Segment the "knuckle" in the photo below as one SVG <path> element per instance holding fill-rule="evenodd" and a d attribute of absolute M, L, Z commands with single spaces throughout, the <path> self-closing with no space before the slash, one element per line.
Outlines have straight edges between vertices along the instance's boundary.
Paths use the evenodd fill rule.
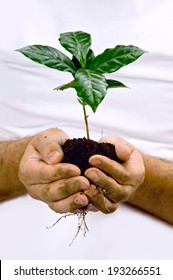
<path fill-rule="evenodd" d="M 101 191 L 101 192 L 105 193 L 110 191 L 109 190 L 112 184 L 111 183 L 109 180 L 103 180 L 99 186 L 98 187 Z"/>
<path fill-rule="evenodd" d="M 127 201 L 130 197 L 131 196 L 131 192 L 129 190 L 125 190 L 121 193 L 123 194 L 119 197 L 119 202 L 123 202 Z"/>
<path fill-rule="evenodd" d="M 31 197 L 35 198 L 36 199 L 41 199 L 39 200 L 46 202 L 50 202 L 54 200 L 52 199 L 50 191 L 51 187 L 49 184 L 36 184 L 31 186 L 30 186 L 28 191 Z"/>
<path fill-rule="evenodd" d="M 38 196 L 35 191 L 29 188 L 28 190 L 28 194 L 34 199 L 38 199 Z"/>
<path fill-rule="evenodd" d="M 56 171 L 60 178 L 69 178 L 79 176 L 80 172 L 80 171 L 67 163 L 59 163 L 57 166 L 57 171 Z"/>
<path fill-rule="evenodd" d="M 50 178 L 51 177 L 53 179 L 54 177 L 54 175 L 52 171 L 51 175 L 50 177 L 50 174 L 50 173 L 45 172 L 45 170 L 44 169 L 40 169 L 39 176 L 40 182 L 48 182 Z"/>
<path fill-rule="evenodd" d="M 59 181 L 59 190 L 63 195 L 63 197 L 67 197 L 75 192 L 75 179 L 71 179 L 72 178 L 68 179 L 65 180 L 65 179 Z"/>
<path fill-rule="evenodd" d="M 51 182 L 56 181 L 54 180 L 58 179 L 59 176 L 58 176 L 60 172 L 59 173 L 59 168 L 57 171 L 57 166 L 49 165 L 51 166 L 49 166 L 46 168 L 41 168 L 40 166 L 39 174 L 39 178 L 40 182 L 48 183 Z"/>
<path fill-rule="evenodd" d="M 121 175 L 120 179 L 122 183 L 126 183 L 130 181 L 131 177 L 131 176 L 130 172 L 127 171 L 125 172 Z"/>
<path fill-rule="evenodd" d="M 61 212 L 59 208 L 58 208 L 56 203 L 55 202 L 51 202 L 49 203 L 48 204 L 49 208 L 57 213 L 63 213 L 62 210 Z"/>
<path fill-rule="evenodd" d="M 115 189 L 112 193 L 111 195 L 110 193 L 110 199 L 115 202 L 118 203 L 118 202 L 122 202 L 127 201 L 131 193 L 130 188 L 129 190 L 129 186 L 128 186 L 122 185 L 124 186 L 120 186 L 120 187 Z"/>
<path fill-rule="evenodd" d="M 65 213 L 70 212 L 67 205 L 62 204 L 59 202 L 58 202 L 54 201 L 56 202 L 49 202 L 48 204 L 49 208 L 57 213 L 61 214 Z"/>
<path fill-rule="evenodd" d="M 34 147 L 36 143 L 37 145 L 37 142 L 43 141 L 42 140 L 44 136 L 43 137 L 43 133 L 40 133 L 36 135 L 32 138 L 30 143 L 34 145 Z"/>
<path fill-rule="evenodd" d="M 116 180 L 120 183 L 122 184 L 126 184 L 131 180 L 132 174 L 127 170 L 123 170 L 125 169 L 121 170 L 118 172 L 118 170 L 114 176 L 115 180 Z"/>
<path fill-rule="evenodd" d="M 41 188 L 40 192 L 40 196 L 43 201 L 51 201 L 52 200 L 51 197 L 50 190 L 51 188 L 49 184 L 45 184 L 44 187 Z"/>
<path fill-rule="evenodd" d="M 105 214 L 110 214 L 116 211 L 118 207 L 117 204 L 113 203 L 111 203 L 111 204 L 107 206 L 108 205 L 104 205 L 106 206 L 103 210 L 102 212 Z"/>
<path fill-rule="evenodd" d="M 73 202 L 69 205 L 69 209 L 68 212 L 70 213 L 74 213 L 79 207 L 79 205 L 77 205 Z"/>

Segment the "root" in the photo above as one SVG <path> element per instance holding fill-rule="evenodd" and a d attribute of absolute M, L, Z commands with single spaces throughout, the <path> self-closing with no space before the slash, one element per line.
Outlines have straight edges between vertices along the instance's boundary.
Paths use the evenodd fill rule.
<path fill-rule="evenodd" d="M 73 213 L 68 213 L 66 214 L 65 214 L 59 218 L 56 222 L 51 225 L 51 226 L 45 228 L 49 229 L 55 226 L 60 220 L 69 216 L 71 216 L 75 214 Z"/>
<path fill-rule="evenodd" d="M 81 231 L 83 231 L 83 236 L 85 237 L 88 230 L 89 232 L 89 230 L 86 223 L 86 214 L 89 212 L 82 210 L 84 211 L 80 210 L 80 212 L 76 213 L 69 213 L 65 214 L 59 218 L 56 222 L 51 225 L 51 226 L 45 228 L 49 229 L 55 226 L 60 220 L 68 217 L 71 216 L 77 215 L 78 220 L 78 224 L 76 233 L 69 245 L 70 247 L 80 232 Z"/>
<path fill-rule="evenodd" d="M 89 230 L 86 223 L 86 216 L 87 212 L 85 211 L 81 211 L 83 212 L 77 213 L 76 214 L 78 217 L 78 226 L 77 231 L 75 235 L 69 245 L 70 246 L 71 246 L 73 242 L 76 238 L 81 230 L 82 232 L 83 230 L 83 236 L 85 237 L 88 230 L 89 232 Z"/>

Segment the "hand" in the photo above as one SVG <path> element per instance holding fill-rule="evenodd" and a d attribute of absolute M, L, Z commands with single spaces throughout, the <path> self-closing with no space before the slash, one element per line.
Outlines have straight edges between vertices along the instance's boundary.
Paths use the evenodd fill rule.
<path fill-rule="evenodd" d="M 52 128 L 40 133 L 32 138 L 25 151 L 19 166 L 19 178 L 26 188 L 31 197 L 41 200 L 47 203 L 50 208 L 56 212 L 61 213 L 72 212 L 88 204 L 88 198 L 84 195 L 83 191 L 89 188 L 90 185 L 88 179 L 83 176 L 80 176 L 80 169 L 74 165 L 65 163 L 61 163 L 63 156 L 63 152 L 61 148 L 62 144 L 67 140 L 68 136 L 60 129 Z"/>
<path fill-rule="evenodd" d="M 83 192 L 86 194 L 90 201 L 96 208 L 104 213 L 111 213 L 115 211 L 121 202 L 128 201 L 134 193 L 140 184 L 143 182 L 145 174 L 145 169 L 142 156 L 138 150 L 129 143 L 123 139 L 114 135 L 110 135 L 112 136 L 105 137 L 100 140 L 100 142 L 107 142 L 111 143 L 115 145 L 116 153 L 119 158 L 123 163 L 121 164 L 106 157 L 105 156 L 97 155 L 92 156 L 89 161 L 93 167 L 89 168 L 85 173 L 85 175 L 92 183 L 89 189 Z"/>

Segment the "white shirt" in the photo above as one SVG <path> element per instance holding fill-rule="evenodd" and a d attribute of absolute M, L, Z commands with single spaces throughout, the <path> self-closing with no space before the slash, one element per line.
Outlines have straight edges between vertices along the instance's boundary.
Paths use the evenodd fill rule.
<path fill-rule="evenodd" d="M 66 52 L 58 42 L 59 34 L 68 31 L 84 30 L 92 35 L 92 48 L 97 55 L 107 48 L 122 44 L 127 45 L 132 44 L 149 51 L 135 62 L 110 75 L 111 77 L 120 81 L 127 85 L 130 89 L 110 89 L 95 114 L 88 108 L 91 139 L 98 139 L 104 134 L 114 133 L 126 139 L 143 151 L 164 158 L 173 159 L 173 46 L 172 33 L 173 23 L 172 16 L 173 2 L 168 0 L 162 1 L 112 0 L 62 1 L 48 0 L 21 0 L 11 1 L 1 1 L 0 18 L 0 79 L 1 83 L 0 104 L 0 140 L 10 139 L 31 135 L 50 127 L 58 127 L 66 131 L 70 137 L 81 137 L 85 136 L 82 108 L 78 102 L 74 89 L 61 92 L 52 91 L 56 87 L 71 80 L 70 73 L 60 72 L 35 63 L 14 50 L 25 46 L 36 44 L 49 45 Z M 165 236 L 164 239 L 169 240 L 172 233 L 172 228 L 162 222 L 148 216 L 124 205 L 113 214 L 107 216 L 100 213 L 88 215 L 90 232 L 85 239 L 78 239 L 72 249 L 68 247 L 68 242 L 73 235 L 76 225 L 76 221 L 68 220 L 63 221 L 52 230 L 47 231 L 44 227 L 58 215 L 48 209 L 45 204 L 27 197 L 0 204 L 3 223 L 2 230 L 6 241 L 0 244 L 2 258 L 63 258 L 106 259 L 117 258 L 171 258 L 172 254 L 160 242 L 161 234 Z M 5 249 L 9 243 L 8 233 L 14 226 L 10 219 L 14 220 L 12 209 L 13 205 L 15 209 L 15 221 L 16 225 L 14 235 L 10 242 L 11 250 Z M 141 249 L 141 240 L 148 243 L 150 247 Z M 150 233 L 143 235 L 143 231 L 151 225 Z M 161 233 L 155 240 L 155 231 Z M 161 247 L 161 253 L 157 250 L 158 242 Z M 34 241 L 34 251 L 29 248 Z M 27 242 L 22 236 L 27 234 Z M 91 252 L 92 246 L 96 249 Z M 134 246 L 129 242 L 134 242 Z"/>

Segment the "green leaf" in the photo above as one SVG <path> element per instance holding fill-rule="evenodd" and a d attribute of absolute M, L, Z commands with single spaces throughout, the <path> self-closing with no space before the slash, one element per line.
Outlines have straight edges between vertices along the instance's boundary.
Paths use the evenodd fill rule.
<path fill-rule="evenodd" d="M 146 51 L 143 50 L 135 46 L 129 45 L 130 46 L 118 45 L 114 48 L 111 48 L 107 49 L 102 53 L 95 57 L 91 63 L 90 64 L 90 69 L 95 70 L 101 73 L 111 73 L 116 71 L 122 67 L 129 64 L 133 62 L 146 52 Z"/>
<path fill-rule="evenodd" d="M 116 80 L 111 79 L 107 79 L 106 81 L 108 85 L 108 88 L 116 88 L 125 87 L 126 89 L 126 86 L 122 83 Z"/>
<path fill-rule="evenodd" d="M 95 57 L 95 55 L 92 49 L 90 49 L 87 55 L 86 66 L 86 68 L 89 68 L 89 66 L 91 63 L 91 62 Z"/>
<path fill-rule="evenodd" d="M 74 80 L 66 84 L 64 84 L 53 89 L 56 90 L 58 90 L 56 91 L 61 90 L 62 91 L 69 88 L 74 88 L 75 82 Z"/>
<path fill-rule="evenodd" d="M 72 73 L 73 75 L 76 71 L 75 65 L 73 63 L 70 58 L 61 52 L 57 49 L 53 48 L 49 46 L 35 45 L 30 45 L 32 46 L 27 46 L 23 48 L 17 50 L 27 57 L 35 62 L 42 64 L 48 67 L 62 71 L 66 71 Z"/>
<path fill-rule="evenodd" d="M 82 66 L 83 67 L 85 67 L 86 59 L 88 53 L 91 45 L 91 38 L 90 34 L 86 33 L 82 31 L 77 31 L 75 32 L 69 32 L 61 33 L 60 36 L 59 40 L 62 46 L 67 50 L 75 57 L 76 57 Z"/>
<path fill-rule="evenodd" d="M 77 92 L 77 95 L 82 102 L 88 105 L 92 108 L 93 112 L 95 112 L 98 106 L 101 102 L 105 96 L 107 92 L 107 87 L 106 78 L 102 75 L 94 71 L 87 69 L 80 69 L 76 72 L 75 77 L 75 88 Z"/>

